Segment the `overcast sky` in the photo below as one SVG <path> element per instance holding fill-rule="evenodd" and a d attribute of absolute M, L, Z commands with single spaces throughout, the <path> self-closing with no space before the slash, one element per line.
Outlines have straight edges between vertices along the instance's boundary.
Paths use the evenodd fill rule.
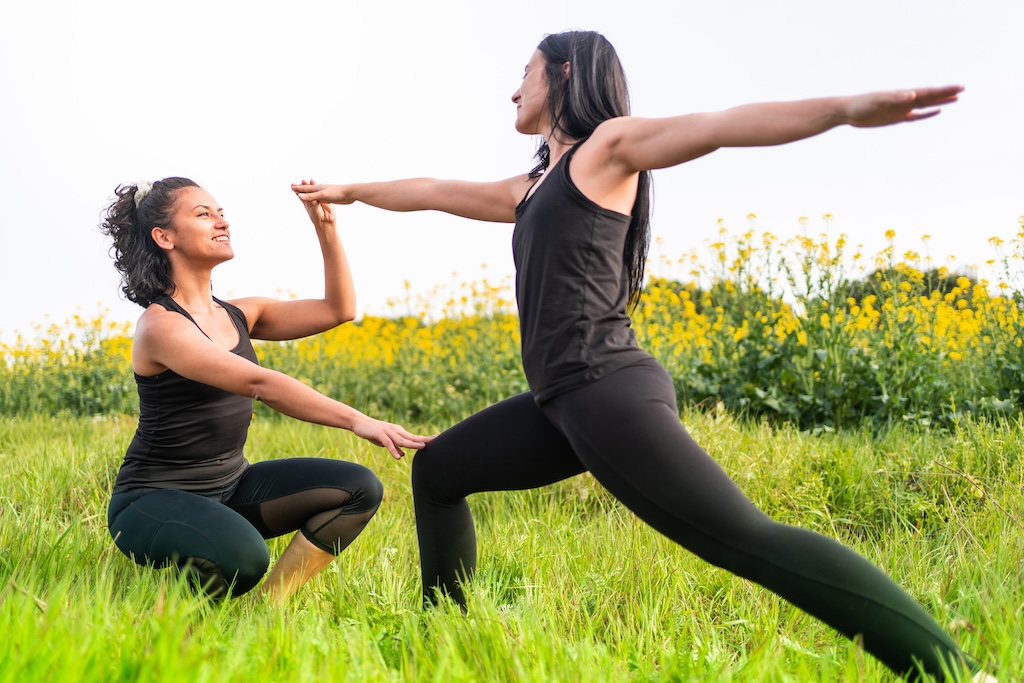
<path fill-rule="evenodd" d="M 289 184 L 304 178 L 343 183 L 423 175 L 481 180 L 500 179 L 528 170 L 537 140 L 516 134 L 511 96 L 536 45 L 546 33 L 575 28 L 599 30 L 610 38 L 625 65 L 636 115 L 657 116 L 722 109 L 743 103 L 956 83 L 967 86 L 960 101 L 929 122 L 876 130 L 838 130 L 808 141 L 771 149 L 727 150 L 655 175 L 654 234 L 663 238 L 658 252 L 676 257 L 714 237 L 718 217 L 736 232 L 746 228 L 746 214 L 757 213 L 757 227 L 785 237 L 799 233 L 798 217 L 808 215 L 812 232 L 822 230 L 821 215 L 834 214 L 833 233 L 845 232 L 873 253 L 884 246 L 884 231 L 896 229 L 898 250 L 921 249 L 920 236 L 930 234 L 932 256 L 979 264 L 991 256 L 988 237 L 1012 238 L 1024 209 L 1024 4 L 1015 0 L 864 0 L 857 2 L 762 0 L 559 1 L 497 4 L 475 0 L 331 2 L 58 2 L 0 2 L 0 334 L 106 310 L 114 320 L 134 320 L 142 310 L 119 298 L 119 280 L 96 224 L 115 187 L 123 182 L 185 174 L 205 186 L 228 212 L 236 258 L 214 272 L 215 293 L 223 297 L 287 293 L 319 297 L 323 280 L 315 235 Z M 393 214 L 357 205 L 337 208 L 364 315 L 387 313 L 386 299 L 402 295 L 405 279 L 415 292 L 485 276 L 495 281 L 511 275 L 510 226 L 477 223 L 439 214 Z"/>

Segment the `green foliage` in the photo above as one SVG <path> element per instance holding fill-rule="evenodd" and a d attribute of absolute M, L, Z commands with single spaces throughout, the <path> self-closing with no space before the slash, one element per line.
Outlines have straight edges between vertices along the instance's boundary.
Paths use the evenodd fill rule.
<path fill-rule="evenodd" d="M 965 415 L 992 417 L 1018 414 L 1024 407 L 1024 298 L 1019 265 L 1024 255 L 1024 231 L 1008 245 L 996 244 L 1003 273 L 998 284 L 956 275 L 911 251 L 897 260 L 893 243 L 875 258 L 872 269 L 859 253 L 850 257 L 846 237 L 801 238 L 781 245 L 768 233 L 755 237 L 753 230 L 733 238 L 723 231 L 723 239 L 701 255 L 693 255 L 688 279 L 650 278 L 633 319 L 639 342 L 670 371 L 682 405 L 727 409 L 733 414 L 795 424 L 801 429 L 821 432 L 870 424 L 877 429 L 899 421 L 949 428 Z M 408 296 L 394 306 L 405 313 L 387 318 L 370 317 L 303 340 L 256 344 L 262 363 L 371 414 L 403 421 L 448 425 L 489 404 L 528 389 L 520 366 L 517 321 L 505 287 L 483 283 L 466 284 L 441 309 Z M 109 322 L 102 315 L 88 321 L 78 316 L 63 326 L 51 325 L 40 338 L 0 346 L 0 410 L 5 415 L 61 414 L 86 416 L 135 413 L 137 402 L 129 362 L 131 341 L 127 326 Z M 259 405 L 256 414 L 268 418 L 273 412 Z"/>
<path fill-rule="evenodd" d="M 63 325 L 52 324 L 36 339 L 30 341 L 20 338 L 11 345 L 0 344 L 0 415 L 56 414 L 89 415 L 138 412 L 136 388 L 129 363 L 131 341 L 127 334 L 128 325 L 107 320 L 101 315 L 89 320 L 77 315 Z"/>
<path fill-rule="evenodd" d="M 1013 242 L 1015 253 L 1002 259 L 1002 280 L 995 285 L 931 266 L 931 260 L 909 251 L 897 261 L 892 243 L 876 257 L 871 273 L 859 252 L 849 257 L 846 236 L 797 239 L 780 246 L 768 232 L 756 239 L 752 231 L 732 238 L 723 230 L 723 241 L 711 245 L 711 255 L 692 255 L 688 281 L 652 278 L 634 320 L 640 341 L 670 370 L 682 403 L 795 424 L 804 430 L 825 431 L 867 424 L 880 428 L 898 421 L 949 427 L 965 415 L 994 416 L 1016 414 L 1024 405 L 1023 297 L 1012 287 L 1019 284 L 1024 231 Z"/>

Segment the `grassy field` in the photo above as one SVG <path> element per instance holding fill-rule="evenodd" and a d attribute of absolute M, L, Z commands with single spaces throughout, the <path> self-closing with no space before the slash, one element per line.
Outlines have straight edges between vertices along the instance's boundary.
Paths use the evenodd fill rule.
<path fill-rule="evenodd" d="M 113 478 L 134 427 L 133 419 L 24 416 L 0 421 L 0 681 L 483 681 L 892 681 L 883 667 L 831 631 L 758 587 L 709 566 L 645 527 L 585 475 L 545 489 L 528 492 L 481 494 L 472 499 L 480 540 L 480 570 L 472 590 L 469 617 L 450 609 L 421 610 L 408 461 L 398 462 L 345 432 L 288 421 L 256 419 L 247 451 L 251 460 L 297 455 L 336 457 L 363 462 L 378 472 L 387 489 L 384 505 L 369 527 L 328 571 L 314 579 L 285 610 L 273 610 L 253 595 L 218 603 L 191 595 L 171 572 L 139 568 L 115 550 L 106 529 L 106 503 Z M 737 422 L 727 416 L 704 413 L 683 416 L 696 438 L 726 467 L 758 505 L 778 519 L 836 536 L 891 573 L 1004 682 L 1024 671 L 1022 563 L 1024 556 L 1024 423 L 971 421 L 944 432 L 905 426 L 871 432 L 854 430 L 810 436 L 793 427 Z M 280 538 L 271 542 L 272 557 L 284 548 Z M 443 424 L 410 425 L 436 432 Z"/>

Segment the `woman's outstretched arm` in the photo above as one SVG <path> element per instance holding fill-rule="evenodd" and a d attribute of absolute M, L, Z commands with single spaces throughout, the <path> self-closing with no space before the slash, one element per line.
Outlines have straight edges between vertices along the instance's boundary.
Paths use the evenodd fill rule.
<path fill-rule="evenodd" d="M 874 92 L 861 95 L 745 105 L 720 112 L 691 114 L 677 117 L 650 119 L 624 117 L 607 121 L 596 130 L 592 139 L 595 148 L 603 148 L 604 161 L 623 175 L 673 166 L 707 154 L 721 147 L 735 147 L 779 145 L 814 136 L 840 125 L 875 127 L 926 119 L 939 113 L 939 107 L 956 101 L 963 87 L 955 85 L 946 87 Z"/>
<path fill-rule="evenodd" d="M 352 407 L 322 394 L 288 375 L 257 365 L 217 345 L 185 317 L 157 306 L 150 306 L 139 320 L 133 345 L 133 366 L 154 374 L 170 369 L 183 377 L 233 393 L 251 397 L 286 415 L 305 421 L 348 430 L 376 445 L 386 448 L 396 459 L 403 457 L 403 448 L 420 449 L 433 437 L 412 434 L 399 425 L 371 418 Z"/>
<path fill-rule="evenodd" d="M 338 204 L 348 204 L 359 202 L 382 209 L 399 212 L 433 210 L 482 221 L 510 223 L 515 221 L 515 208 L 534 181 L 525 174 L 495 182 L 477 182 L 428 178 L 417 178 L 380 182 L 339 185 L 316 185 L 296 184 L 291 187 L 303 201 L 315 201 Z"/>

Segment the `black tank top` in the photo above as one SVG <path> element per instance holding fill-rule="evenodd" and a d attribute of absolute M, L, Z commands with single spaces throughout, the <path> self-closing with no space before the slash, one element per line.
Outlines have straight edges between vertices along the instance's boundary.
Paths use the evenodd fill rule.
<path fill-rule="evenodd" d="M 169 369 L 157 375 L 146 377 L 135 374 L 140 402 L 139 424 L 116 479 L 113 492 L 118 493 L 137 488 L 170 488 L 193 492 L 216 491 L 234 482 L 249 465 L 242 454 L 253 410 L 253 399 L 184 378 Z M 237 307 L 214 298 L 227 311 L 239 335 L 239 342 L 232 352 L 254 363 L 258 361 L 250 339 L 244 314 Z M 195 322 L 184 309 L 167 296 L 155 298 L 153 303 L 183 315 Z"/>
<path fill-rule="evenodd" d="M 638 345 L 626 311 L 629 295 L 628 273 L 624 264 L 624 248 L 631 217 L 599 206 L 580 192 L 569 175 L 569 164 L 581 140 L 550 169 L 541 185 L 518 205 L 512 243 L 516 272 L 516 291 L 520 320 L 523 364 L 528 383 L 538 404 L 564 392 L 583 386 L 623 367 L 649 357 Z"/>

